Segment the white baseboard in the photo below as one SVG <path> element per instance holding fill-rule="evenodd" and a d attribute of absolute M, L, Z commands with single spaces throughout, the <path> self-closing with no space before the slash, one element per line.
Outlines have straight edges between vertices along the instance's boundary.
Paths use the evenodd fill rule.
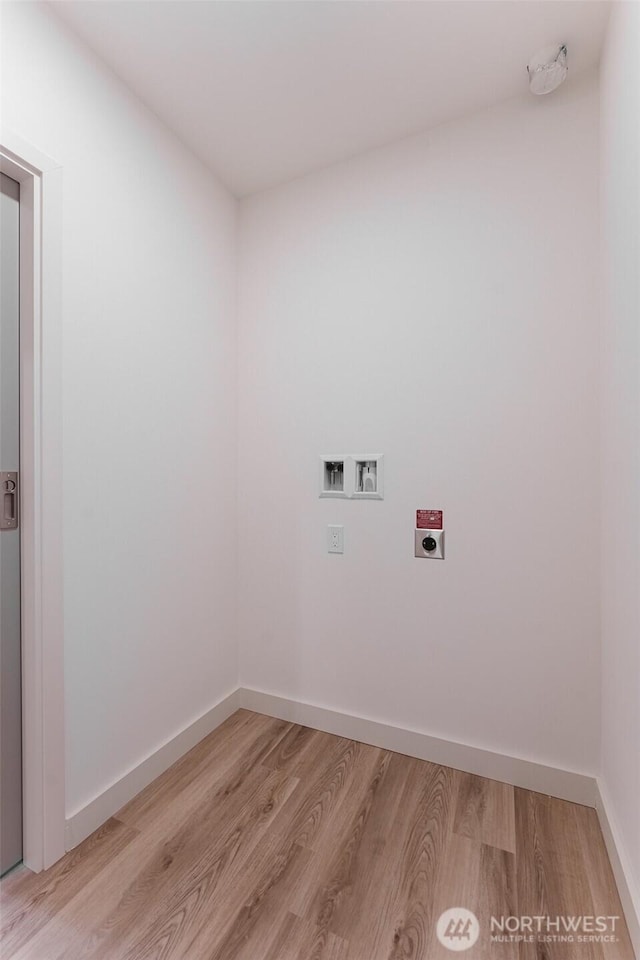
<path fill-rule="evenodd" d="M 425 733 L 395 726 L 248 688 L 238 688 L 119 779 L 85 806 L 67 818 L 65 825 L 65 846 L 68 851 L 76 846 L 240 707 L 397 752 L 592 807 L 600 795 L 594 777 L 492 752 L 484 749 L 435 737 Z"/>
<path fill-rule="evenodd" d="M 97 829 L 129 801 L 236 711 L 239 707 L 239 690 L 236 689 L 194 722 L 125 774 L 88 804 L 65 820 L 65 846 L 67 851 L 71 850 Z"/>
<path fill-rule="evenodd" d="M 602 781 L 597 780 L 596 808 L 605 843 L 623 908 L 631 940 L 636 956 L 640 958 L 640 893 L 622 844 L 619 831 L 612 818 L 612 809 L 605 786 Z"/>
<path fill-rule="evenodd" d="M 274 695 L 253 689 L 240 688 L 240 706 L 264 714 L 414 757 L 588 806 L 595 806 L 596 794 L 596 781 L 594 777 L 492 752 L 484 749 L 435 737 L 425 733 L 395 726 Z"/>

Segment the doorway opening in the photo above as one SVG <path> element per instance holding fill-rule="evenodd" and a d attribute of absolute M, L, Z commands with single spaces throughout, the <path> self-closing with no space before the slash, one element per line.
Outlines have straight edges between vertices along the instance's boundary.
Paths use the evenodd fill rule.
<path fill-rule="evenodd" d="M 63 654 L 61 372 L 62 321 L 61 300 L 62 171 L 59 165 L 17 136 L 4 129 L 0 146 L 0 172 L 2 176 L 2 328 L 0 344 L 0 389 L 2 397 L 0 432 L 0 525 L 0 611 L 2 630 L 2 707 L 0 738 L 0 822 L 3 855 L 0 872 L 4 872 L 21 859 L 27 867 L 37 872 L 50 866 L 65 853 L 64 671 Z"/>
<path fill-rule="evenodd" d="M 2 172 L 0 176 L 0 877 L 22 861 L 22 713 L 20 539 L 19 515 L 20 441 L 20 263 L 20 184 Z"/>

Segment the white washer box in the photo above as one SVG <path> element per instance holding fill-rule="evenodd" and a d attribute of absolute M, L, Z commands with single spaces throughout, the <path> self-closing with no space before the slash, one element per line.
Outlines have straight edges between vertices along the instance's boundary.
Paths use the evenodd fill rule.
<path fill-rule="evenodd" d="M 358 456 L 346 455 L 324 455 L 320 457 L 320 498 L 328 498 L 371 499 L 380 500 L 384 499 L 384 456 L 379 454 L 363 454 Z"/>
<path fill-rule="evenodd" d="M 327 498 L 347 498 L 349 494 L 346 489 L 347 476 L 348 472 L 347 467 L 347 458 L 343 455 L 337 455 L 335 456 L 321 456 L 320 461 L 320 497 Z"/>
<path fill-rule="evenodd" d="M 352 498 L 357 499 L 384 499 L 384 455 L 376 455 L 361 455 L 353 457 L 353 489 Z"/>

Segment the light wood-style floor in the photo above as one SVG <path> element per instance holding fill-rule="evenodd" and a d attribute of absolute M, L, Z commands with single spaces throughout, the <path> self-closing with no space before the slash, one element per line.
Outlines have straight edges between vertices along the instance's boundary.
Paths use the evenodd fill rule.
<path fill-rule="evenodd" d="M 455 956 L 435 939 L 435 921 L 446 908 L 463 906 L 475 912 L 481 924 L 481 937 L 463 956 L 507 960 L 634 960 L 623 919 L 616 926 L 619 943 L 491 943 L 487 929 L 491 915 L 623 915 L 594 810 L 249 712 L 239 711 L 58 864 L 38 876 L 21 867 L 2 881 L 2 960 L 373 960 L 443 960 Z"/>

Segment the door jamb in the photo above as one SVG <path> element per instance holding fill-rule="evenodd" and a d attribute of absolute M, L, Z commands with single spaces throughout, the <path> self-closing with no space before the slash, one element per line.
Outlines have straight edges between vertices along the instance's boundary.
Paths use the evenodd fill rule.
<path fill-rule="evenodd" d="M 65 781 L 62 475 L 62 312 L 61 307 L 62 167 L 17 136 L 4 130 L 0 139 L 0 170 L 20 183 L 20 443 L 21 495 L 20 502 L 21 558 L 23 765 L 23 863 L 35 872 L 48 868 L 65 853 Z"/>

